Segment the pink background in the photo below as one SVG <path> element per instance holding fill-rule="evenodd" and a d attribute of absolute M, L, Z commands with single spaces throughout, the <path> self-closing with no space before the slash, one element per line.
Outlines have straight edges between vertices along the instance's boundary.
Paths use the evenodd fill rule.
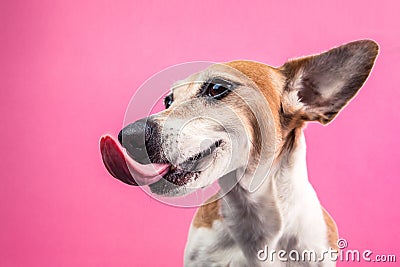
<path fill-rule="evenodd" d="M 350 249 L 371 249 L 376 253 L 400 255 L 399 234 L 400 113 L 400 33 L 399 4 L 395 1 L 313 1 L 273 1 L 228 3 L 220 1 L 177 2 L 157 3 L 150 1 L 29 1 L 11 0 L 0 2 L 0 51 L 1 55 L 0 98 L 2 148 L 0 152 L 0 266 L 180 266 L 187 232 L 194 210 L 170 207 L 153 200 L 139 189 L 127 186 L 112 178 L 103 167 L 98 148 L 99 136 L 107 132 L 115 134 L 121 129 L 125 109 L 135 90 L 150 76 L 168 66 L 194 60 L 225 61 L 236 59 L 251 59 L 277 66 L 289 58 L 318 52 L 339 44 L 361 38 L 373 38 L 381 45 L 381 51 L 371 77 L 359 95 L 328 128 L 313 123 L 307 128 L 309 175 L 323 204 L 335 218 L 340 230 L 340 236 L 348 240 Z M 339 263 L 338 266 L 379 266 L 373 263 Z M 396 264 L 378 264 L 383 267 Z"/>

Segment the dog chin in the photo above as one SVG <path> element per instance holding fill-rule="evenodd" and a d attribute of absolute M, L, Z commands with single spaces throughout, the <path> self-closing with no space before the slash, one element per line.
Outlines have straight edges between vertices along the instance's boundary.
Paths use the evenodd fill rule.
<path fill-rule="evenodd" d="M 185 185 L 177 185 L 170 182 L 165 179 L 160 179 L 160 180 L 153 184 L 149 185 L 149 187 L 152 193 L 162 196 L 169 197 L 177 197 L 184 196 L 190 193 L 195 191 L 195 188 L 187 187 L 185 183 Z"/>

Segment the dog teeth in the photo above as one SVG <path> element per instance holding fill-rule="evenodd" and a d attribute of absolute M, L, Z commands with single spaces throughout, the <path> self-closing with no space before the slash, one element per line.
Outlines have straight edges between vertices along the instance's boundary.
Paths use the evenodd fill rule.
<path fill-rule="evenodd" d="M 171 165 L 170 169 L 171 171 L 175 171 L 177 168 L 175 166 Z"/>

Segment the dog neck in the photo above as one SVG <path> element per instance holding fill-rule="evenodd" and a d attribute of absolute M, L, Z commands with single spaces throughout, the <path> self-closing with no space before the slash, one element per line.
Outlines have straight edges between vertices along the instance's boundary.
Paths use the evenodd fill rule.
<path fill-rule="evenodd" d="M 306 226 L 310 228 L 309 222 L 307 209 L 310 207 L 310 213 L 315 212 L 315 208 L 320 206 L 315 193 L 308 181 L 306 163 L 306 151 L 304 135 L 301 129 L 298 130 L 292 149 L 286 150 L 276 159 L 270 171 L 266 176 L 265 180 L 258 190 L 252 193 L 247 190 L 245 185 L 239 181 L 230 191 L 223 191 L 228 189 L 229 185 L 228 180 L 232 181 L 236 173 L 232 173 L 228 176 L 220 180 L 220 185 L 223 193 L 226 193 L 221 204 L 221 210 L 222 216 L 233 238 L 242 249 L 246 257 L 249 259 L 254 256 L 254 252 L 262 248 L 267 244 L 276 248 L 287 248 L 288 244 L 282 244 L 282 239 L 291 240 L 293 246 L 300 238 L 295 236 L 296 228 Z M 253 235 L 247 235 L 250 228 Z"/>

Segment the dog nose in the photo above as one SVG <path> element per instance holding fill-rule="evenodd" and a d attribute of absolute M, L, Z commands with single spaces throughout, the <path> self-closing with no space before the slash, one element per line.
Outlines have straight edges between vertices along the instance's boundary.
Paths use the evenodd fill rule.
<path fill-rule="evenodd" d="M 149 164 L 150 162 L 149 156 L 147 151 L 146 146 L 147 139 L 151 136 L 152 128 L 155 125 L 147 118 L 145 118 L 128 125 L 120 131 L 118 135 L 118 139 L 122 146 L 126 149 L 128 153 L 133 159 L 139 163 L 144 164 Z"/>

